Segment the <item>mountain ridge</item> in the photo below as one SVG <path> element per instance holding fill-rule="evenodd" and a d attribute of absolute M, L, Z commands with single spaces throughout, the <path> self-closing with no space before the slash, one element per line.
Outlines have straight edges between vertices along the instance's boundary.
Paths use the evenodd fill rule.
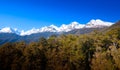
<path fill-rule="evenodd" d="M 33 28 L 30 30 L 26 31 L 22 30 L 23 31 L 19 31 L 15 28 L 16 29 L 13 29 L 9 27 L 7 27 L 0 29 L 0 33 L 14 33 L 21 36 L 29 35 L 37 33 L 48 32 L 55 32 L 62 33 L 71 31 L 76 29 L 91 28 L 99 28 L 108 27 L 114 24 L 115 23 L 110 22 L 106 22 L 99 19 L 94 20 L 93 18 L 92 20 L 91 20 L 87 23 L 85 24 L 81 24 L 75 21 L 67 25 L 65 24 L 63 24 L 59 27 L 58 27 L 54 25 L 46 26 L 38 29 L 34 28 Z"/>

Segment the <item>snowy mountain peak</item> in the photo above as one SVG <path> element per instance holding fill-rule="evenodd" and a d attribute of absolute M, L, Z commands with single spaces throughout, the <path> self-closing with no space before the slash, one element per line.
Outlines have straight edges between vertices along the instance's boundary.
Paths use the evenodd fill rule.
<path fill-rule="evenodd" d="M 53 25 L 49 25 L 51 26 L 46 26 L 40 29 L 40 32 L 57 32 L 57 27 Z"/>
<path fill-rule="evenodd" d="M 9 27 L 4 27 L 6 28 L 2 28 L 0 31 L 0 33 L 14 33 L 14 30 L 13 29 Z"/>
<path fill-rule="evenodd" d="M 21 36 L 34 34 L 35 33 L 39 33 L 41 31 L 38 29 L 33 28 L 30 30 L 26 31 L 22 30 L 20 33 Z"/>
<path fill-rule="evenodd" d="M 74 26 L 75 25 L 79 25 L 79 23 L 75 21 L 70 24 Z"/>
<path fill-rule="evenodd" d="M 48 26 L 54 28 L 58 28 L 58 27 L 52 24 L 53 25 Z"/>
<path fill-rule="evenodd" d="M 0 33 L 15 33 L 19 35 L 21 33 L 16 29 L 18 28 L 11 29 L 13 28 L 7 27 L 0 29 Z"/>
<path fill-rule="evenodd" d="M 99 19 L 94 20 L 93 18 L 92 20 L 85 25 L 85 28 L 99 28 L 111 26 L 113 23 L 109 22 L 105 22 Z"/>
<path fill-rule="evenodd" d="M 67 25 L 63 24 L 62 25 L 59 29 L 59 32 L 66 32 L 70 31 L 74 29 L 79 29 L 84 27 L 86 25 L 82 24 L 79 24 L 79 23 L 75 21 L 73 22 L 72 23 Z"/>
<path fill-rule="evenodd" d="M 75 21 L 71 23 L 70 26 L 72 26 L 73 30 L 75 27 L 75 29 L 79 29 L 84 27 L 85 25 L 86 24 L 81 24 Z"/>
<path fill-rule="evenodd" d="M 57 32 L 58 27 L 57 27 L 54 25 L 49 25 L 51 26 L 46 26 L 39 29 L 32 28 L 31 30 L 26 31 L 22 30 L 20 35 L 22 36 L 26 35 L 30 35 L 35 33 L 46 32 Z"/>

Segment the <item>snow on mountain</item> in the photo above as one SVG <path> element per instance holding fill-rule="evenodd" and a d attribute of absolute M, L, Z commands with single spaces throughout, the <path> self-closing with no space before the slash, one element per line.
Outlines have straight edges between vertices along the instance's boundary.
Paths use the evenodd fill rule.
<path fill-rule="evenodd" d="M 31 30 L 26 31 L 22 30 L 20 35 L 22 36 L 26 35 L 30 35 L 35 33 L 46 32 L 57 32 L 58 29 L 59 28 L 54 25 L 49 25 L 51 26 L 46 27 L 48 26 L 43 27 L 39 29 L 32 28 Z"/>
<path fill-rule="evenodd" d="M 66 32 L 70 31 L 74 29 L 79 29 L 84 27 L 86 25 L 80 24 L 79 23 L 75 21 L 70 24 L 66 25 L 64 24 L 60 26 L 62 27 L 59 27 L 59 32 Z"/>
<path fill-rule="evenodd" d="M 15 33 L 19 35 L 20 35 L 20 33 L 17 28 L 14 28 L 13 31 L 13 33 Z"/>
<path fill-rule="evenodd" d="M 99 28 L 111 26 L 113 23 L 109 22 L 106 22 L 99 19 L 94 20 L 93 18 L 92 20 L 85 25 L 85 28 Z"/>
<path fill-rule="evenodd" d="M 0 31 L 0 33 L 15 33 L 22 36 L 26 35 L 30 35 L 35 33 L 48 32 L 67 32 L 75 29 L 88 28 L 100 28 L 108 26 L 110 26 L 114 23 L 109 22 L 105 22 L 99 19 L 95 20 L 94 19 L 92 20 L 86 24 L 79 24 L 79 23 L 75 21 L 67 25 L 65 24 L 63 24 L 59 27 L 58 27 L 54 25 L 46 26 L 38 29 L 34 28 L 30 29 L 32 30 L 24 31 L 23 29 L 20 33 L 17 29 L 12 29 L 9 27 L 2 28 Z"/>
<path fill-rule="evenodd" d="M 6 28 L 2 28 L 0 31 L 0 33 L 12 33 L 14 31 L 9 27 L 4 27 Z"/>
<path fill-rule="evenodd" d="M 21 36 L 28 35 L 35 33 L 46 32 L 66 32 L 70 31 L 74 29 L 78 29 L 84 27 L 84 25 L 82 24 L 77 23 L 79 22 L 73 22 L 70 24 L 66 25 L 64 24 L 59 27 L 58 27 L 54 25 L 46 26 L 39 29 L 36 29 L 34 28 L 30 30 L 26 31 L 22 30 L 24 31 L 21 31 L 21 35 L 20 33 Z"/>
<path fill-rule="evenodd" d="M 26 31 L 22 30 L 20 34 L 21 36 L 34 34 L 35 33 L 39 33 L 41 31 L 38 29 L 33 28 L 30 30 Z"/>
<path fill-rule="evenodd" d="M 51 25 L 47 27 L 48 26 L 46 26 L 40 29 L 40 32 L 57 32 L 58 31 L 58 27 L 54 25 Z"/>
<path fill-rule="evenodd" d="M 19 34 L 19 30 L 18 32 L 17 28 L 11 29 L 13 28 L 7 27 L 0 29 L 0 33 L 14 33 Z"/>

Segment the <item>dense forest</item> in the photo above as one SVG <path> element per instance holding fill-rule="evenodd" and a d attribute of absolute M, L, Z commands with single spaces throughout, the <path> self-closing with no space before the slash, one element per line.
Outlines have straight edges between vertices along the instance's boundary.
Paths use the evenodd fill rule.
<path fill-rule="evenodd" d="M 7 43 L 3 45 L 0 46 L 0 70 L 120 70 L 120 28 L 118 27 L 113 27 L 115 28 L 110 28 L 108 31 L 106 28 L 106 32 L 102 31 L 103 32 L 95 31 L 94 31 L 88 34 L 80 35 L 71 35 L 73 34 L 57 36 L 53 35 L 47 39 L 43 37 L 40 38 L 39 42 L 33 42 L 29 44 L 27 44 L 24 42 Z"/>

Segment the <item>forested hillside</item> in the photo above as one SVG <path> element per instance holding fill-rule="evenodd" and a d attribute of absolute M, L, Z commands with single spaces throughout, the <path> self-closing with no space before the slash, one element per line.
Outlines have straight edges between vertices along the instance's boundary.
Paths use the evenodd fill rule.
<path fill-rule="evenodd" d="M 27 44 L 24 42 L 7 43 L 1 46 L 0 47 L 0 70 L 120 70 L 120 27 L 116 27 L 108 29 L 107 28 L 106 32 L 101 32 L 95 31 L 89 34 L 79 35 L 71 35 L 73 34 L 57 36 L 53 35 L 49 38 L 48 39 L 41 37 L 43 38 L 40 38 L 39 42 L 33 42 L 29 44 Z M 118 23 L 120 23 L 119 21 Z"/>

